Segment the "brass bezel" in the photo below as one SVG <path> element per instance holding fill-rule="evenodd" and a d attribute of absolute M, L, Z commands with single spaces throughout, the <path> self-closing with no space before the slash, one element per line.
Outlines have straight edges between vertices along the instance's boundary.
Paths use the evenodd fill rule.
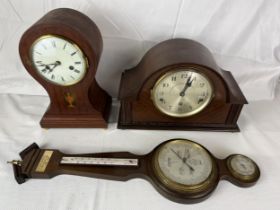
<path fill-rule="evenodd" d="M 243 182 L 249 182 L 254 180 L 258 178 L 260 174 L 259 168 L 258 167 L 256 163 L 250 158 L 244 155 L 240 154 L 233 154 L 228 157 L 226 163 L 228 169 L 233 176 L 239 180 Z M 239 173 L 235 170 L 234 170 L 231 165 L 231 161 L 234 157 L 238 157 L 236 156 L 242 156 L 248 159 L 253 163 L 255 171 L 254 172 L 252 175 L 243 175 Z"/>
<path fill-rule="evenodd" d="M 151 90 L 151 99 L 153 103 L 157 110 L 158 110 L 162 113 L 171 117 L 181 118 L 188 117 L 192 116 L 202 111 L 209 105 L 212 100 L 214 96 L 214 88 L 212 83 L 208 77 L 204 74 L 199 71 L 199 68 L 192 66 L 184 66 L 186 67 L 181 67 L 175 70 L 168 71 L 168 72 L 164 74 L 157 80 L 155 84 Z M 183 71 L 194 72 L 199 74 L 205 78 L 208 82 L 210 86 L 211 90 L 211 95 L 208 99 L 206 103 L 204 103 L 204 105 L 190 112 L 183 114 L 181 114 L 171 113 L 159 107 L 156 102 L 155 95 L 155 91 L 158 86 L 163 79 L 175 73 L 180 72 L 178 71 Z"/>
<path fill-rule="evenodd" d="M 203 191 L 208 188 L 214 183 L 217 178 L 218 174 L 217 170 L 217 166 L 211 154 L 201 145 L 197 143 L 187 139 L 174 139 L 165 143 L 158 148 L 157 149 L 154 154 L 152 162 L 153 170 L 156 176 L 160 181 L 163 185 L 172 190 L 183 193 L 195 193 Z M 161 170 L 158 162 L 158 158 L 159 154 L 163 147 L 167 144 L 177 144 L 182 142 L 186 142 L 186 141 L 203 150 L 208 154 L 211 160 L 212 165 L 212 169 L 207 179 L 202 182 L 198 184 L 192 185 L 186 185 L 178 183 L 177 183 L 164 175 L 163 171 Z"/>
<path fill-rule="evenodd" d="M 89 67 L 89 63 L 87 58 L 83 50 L 73 41 L 68 38 L 65 37 L 60 35 L 50 34 L 45 34 L 47 35 L 43 35 L 36 39 L 32 44 L 29 50 L 29 55 L 30 59 L 32 62 L 32 66 L 41 78 L 48 82 L 49 82 L 55 85 L 62 86 L 70 86 L 79 83 L 85 76 L 87 72 Z M 83 57 L 85 64 L 85 70 L 79 79 L 74 81 L 75 82 L 69 82 L 64 84 L 60 84 L 49 79 L 41 75 L 38 70 L 34 63 L 32 54 L 34 46 L 40 41 L 44 39 L 50 38 L 53 37 L 61 39 L 67 42 L 72 44 L 78 51 L 80 51 Z"/>

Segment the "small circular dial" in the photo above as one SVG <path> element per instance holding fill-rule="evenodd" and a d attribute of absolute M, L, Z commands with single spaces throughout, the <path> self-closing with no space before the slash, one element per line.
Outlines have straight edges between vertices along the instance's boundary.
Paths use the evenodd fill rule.
<path fill-rule="evenodd" d="M 255 178 L 258 172 L 258 169 L 256 164 L 249 158 L 243 155 L 239 155 L 239 154 L 237 155 L 233 155 L 228 159 L 227 164 L 230 171 L 233 175 L 234 176 L 240 179 L 242 179 L 246 180 Z"/>
<path fill-rule="evenodd" d="M 185 140 L 172 140 L 161 146 L 158 150 L 155 157 L 155 171 L 158 176 L 168 187 L 185 191 L 192 190 L 198 188 L 204 187 L 204 184 L 209 184 L 208 182 L 211 178 L 213 174 L 213 167 L 214 167 L 212 159 L 208 152 L 201 146 L 191 141 Z"/>
<path fill-rule="evenodd" d="M 193 115 L 203 110 L 210 102 L 213 94 L 213 90 L 210 82 L 207 77 L 196 71 L 191 68 L 174 71 L 169 72 L 161 77 L 156 83 L 152 91 L 152 99 L 156 107 L 162 112 L 167 115 L 175 117 L 185 117 Z"/>
<path fill-rule="evenodd" d="M 61 37 L 50 35 L 46 35 L 48 36 L 43 36 L 36 40 L 32 46 L 30 52 L 33 64 L 40 76 L 49 81 L 56 84 L 66 86 L 75 84 L 79 82 L 84 76 L 86 72 L 87 66 L 87 61 L 83 53 L 79 47 L 75 44 L 68 40 Z"/>

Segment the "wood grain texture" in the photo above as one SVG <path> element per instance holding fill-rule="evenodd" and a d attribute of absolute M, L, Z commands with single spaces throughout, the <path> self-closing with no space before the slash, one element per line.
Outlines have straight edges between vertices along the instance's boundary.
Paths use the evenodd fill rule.
<path fill-rule="evenodd" d="M 111 97 L 96 83 L 95 76 L 102 51 L 103 44 L 101 35 L 99 30 L 93 21 L 81 13 L 72 9 L 60 8 L 61 9 L 56 9 L 48 13 L 39 20 L 22 35 L 19 46 L 19 52 L 23 63 L 26 69 L 31 75 L 36 80 L 47 90 L 51 102 L 41 121 L 41 126 L 46 128 L 65 127 L 107 127 L 107 119 L 110 111 Z M 44 35 L 54 35 L 61 36 L 77 44 L 83 51 L 88 60 L 89 66 L 86 75 L 79 83 L 69 86 L 65 86 L 55 85 L 48 82 L 39 75 L 33 67 L 30 55 L 30 48 L 36 39 Z M 75 107 L 68 107 L 65 100 L 65 94 L 70 93 L 75 97 Z"/>
<path fill-rule="evenodd" d="M 238 131 L 237 121 L 242 108 L 247 102 L 238 85 L 230 72 L 221 69 L 216 63 L 210 51 L 202 45 L 194 41 L 186 39 L 171 39 L 157 45 L 148 51 L 137 66 L 123 73 L 120 85 L 119 96 L 121 103 L 118 125 L 118 128 L 127 129 L 155 129 L 198 130 L 229 131 L 233 132 Z M 203 74 L 209 78 L 212 84 L 214 92 L 214 96 L 208 106 L 202 111 L 192 116 L 183 118 L 178 118 L 167 116 L 156 109 L 151 99 L 151 91 L 157 80 L 163 75 L 169 71 L 182 69 L 191 68 L 197 72 Z"/>

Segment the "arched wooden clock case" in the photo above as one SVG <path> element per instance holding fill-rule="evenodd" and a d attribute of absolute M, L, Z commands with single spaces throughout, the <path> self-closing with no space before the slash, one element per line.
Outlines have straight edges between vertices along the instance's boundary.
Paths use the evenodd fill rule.
<path fill-rule="evenodd" d="M 148 51 L 144 56 L 138 65 L 131 69 L 125 71 L 122 75 L 120 86 L 119 96 L 121 103 L 118 125 L 119 128 L 126 129 L 161 129 L 194 130 L 209 130 L 232 131 L 239 131 L 237 121 L 242 108 L 247 102 L 238 85 L 229 71 L 222 70 L 216 63 L 210 51 L 201 44 L 192 40 L 184 39 L 171 39 L 158 44 Z M 201 111 L 191 116 L 178 118 L 166 115 L 158 110 L 155 106 L 152 100 L 152 89 L 160 78 L 168 72 L 181 69 L 191 69 L 195 72 L 201 73 L 207 77 L 213 86 L 213 96 L 209 104 Z"/>
<path fill-rule="evenodd" d="M 60 8 L 52 11 L 48 13 L 27 30 L 23 35 L 20 41 L 19 50 L 22 61 L 27 70 L 47 91 L 51 101 L 49 106 L 40 123 L 42 127 L 48 128 L 57 127 L 107 127 L 107 120 L 109 113 L 111 101 L 111 97 L 99 86 L 95 79 L 95 75 L 101 54 L 103 44 L 101 35 L 99 30 L 93 21 L 81 13 L 72 9 Z M 46 35 L 53 35 L 62 37 L 74 43 L 83 51 L 88 63 L 88 68 L 84 77 L 77 84 L 66 86 L 56 85 L 42 78 L 34 68 L 31 58 L 30 49 L 33 43 L 39 38 Z"/>

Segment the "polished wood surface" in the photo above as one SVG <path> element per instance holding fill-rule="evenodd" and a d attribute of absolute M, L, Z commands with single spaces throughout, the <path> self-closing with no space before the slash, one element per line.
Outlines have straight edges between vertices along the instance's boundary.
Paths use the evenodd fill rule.
<path fill-rule="evenodd" d="M 35 80 L 37 80 L 45 89 L 47 91 L 51 101 L 49 106 L 41 121 L 41 126 L 46 128 L 65 127 L 100 127 L 104 128 L 107 127 L 107 121 L 110 109 L 111 102 L 111 98 L 98 84 L 95 79 L 95 76 L 102 51 L 103 41 L 99 29 L 92 20 L 83 14 L 72 9 L 60 8 L 49 12 L 28 29 L 22 36 L 19 46 L 19 50 L 22 62 L 27 70 Z M 61 36 L 77 44 L 83 51 L 88 60 L 89 66 L 86 75 L 79 83 L 69 86 L 65 86 L 55 85 L 48 82 L 39 75 L 33 67 L 30 55 L 30 48 L 36 39 L 44 35 L 50 35 L 48 34 Z M 69 107 L 65 100 L 65 95 L 70 93 L 75 99 L 75 107 Z"/>
<path fill-rule="evenodd" d="M 237 124 L 238 118 L 243 106 L 247 102 L 238 85 L 230 72 L 221 69 L 216 63 L 211 53 L 207 48 L 195 41 L 186 39 L 171 39 L 158 44 L 148 51 L 137 66 L 123 73 L 120 85 L 119 96 L 121 103 L 118 126 L 118 128 L 127 129 L 155 129 L 190 130 L 207 130 L 232 131 L 239 131 Z M 167 72 L 173 70 L 183 69 L 188 67 L 195 68 L 197 72 L 204 74 L 209 78 L 213 86 L 214 92 L 214 96 L 211 102 L 204 110 L 193 116 L 182 118 L 176 118 L 165 115 L 156 109 L 151 99 L 151 90 L 158 79 Z"/>

